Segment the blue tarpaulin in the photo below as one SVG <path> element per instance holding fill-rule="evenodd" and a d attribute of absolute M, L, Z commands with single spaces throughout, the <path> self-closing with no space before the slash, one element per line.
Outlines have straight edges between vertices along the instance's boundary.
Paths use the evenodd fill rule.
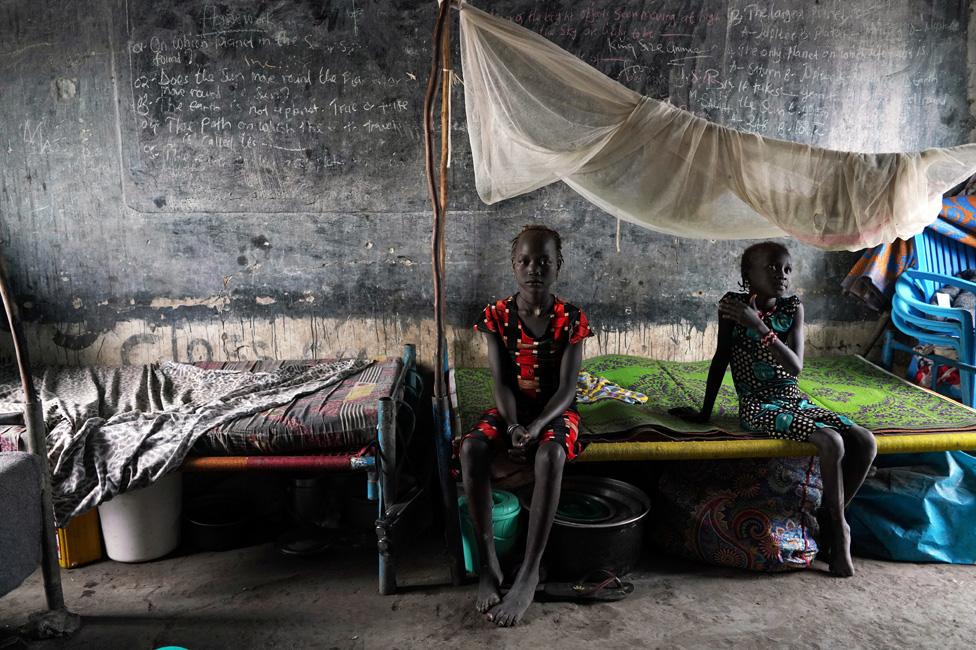
<path fill-rule="evenodd" d="M 976 563 L 976 457 L 968 453 L 957 451 L 925 454 L 878 456 L 875 463 L 878 472 L 868 478 L 847 510 L 847 518 L 851 528 L 854 554 L 891 560 L 967 564 Z"/>

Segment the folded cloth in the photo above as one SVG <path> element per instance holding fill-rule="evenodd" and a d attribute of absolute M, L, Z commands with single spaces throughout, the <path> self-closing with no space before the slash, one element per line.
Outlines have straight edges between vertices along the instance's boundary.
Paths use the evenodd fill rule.
<path fill-rule="evenodd" d="M 976 293 L 955 286 L 950 284 L 946 284 L 935 292 L 929 302 L 930 304 L 946 306 L 942 304 L 943 299 L 946 304 L 954 308 L 964 309 L 968 311 L 972 314 L 976 315 Z M 965 269 L 954 274 L 956 277 L 969 282 L 976 281 L 976 269 Z M 931 318 L 942 321 L 947 320 L 942 316 L 928 316 Z"/>
<path fill-rule="evenodd" d="M 893 292 L 895 281 L 905 269 L 914 266 L 916 258 L 914 241 L 897 239 L 889 244 L 882 244 L 864 252 L 841 283 L 843 290 L 863 300 L 870 307 L 878 311 L 887 310 Z M 970 246 L 976 247 L 976 196 L 957 196 L 944 198 L 939 216 L 926 229 Z"/>
<path fill-rule="evenodd" d="M 585 371 L 581 371 L 578 376 L 577 387 L 577 402 L 581 404 L 588 404 L 603 400 L 612 399 L 629 404 L 646 403 L 649 398 L 642 393 L 627 389 L 603 377 L 597 376 Z"/>

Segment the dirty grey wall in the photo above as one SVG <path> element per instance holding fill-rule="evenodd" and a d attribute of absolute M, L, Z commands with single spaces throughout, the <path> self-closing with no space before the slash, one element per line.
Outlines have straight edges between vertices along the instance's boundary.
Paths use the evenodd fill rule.
<path fill-rule="evenodd" d="M 422 172 L 419 118 L 435 4 L 432 0 L 311 2 L 102 0 L 95 2 L 4 0 L 0 7 L 0 253 L 6 257 L 37 359 L 65 363 L 130 363 L 158 359 L 293 357 L 396 353 L 403 342 L 417 342 L 426 358 L 432 341 L 429 222 Z M 845 0 L 545 2 L 507 0 L 490 3 L 490 9 L 541 33 L 627 85 L 735 128 L 826 147 L 870 151 L 908 150 L 965 143 L 972 126 L 968 97 L 972 97 L 970 7 L 966 1 L 885 0 L 866 7 Z M 482 361 L 481 343 L 466 329 L 486 301 L 511 291 L 508 240 L 524 222 L 542 221 L 564 232 L 567 261 L 557 291 L 587 309 L 601 333 L 586 353 L 621 352 L 682 359 L 706 357 L 714 344 L 715 302 L 734 282 L 741 243 L 676 239 L 623 224 L 617 251 L 614 221 L 560 185 L 494 206 L 481 205 L 474 192 L 463 117 L 462 87 L 454 94 L 452 191 L 454 208 L 448 225 L 448 299 L 454 361 L 463 365 Z M 870 334 L 875 315 L 839 292 L 839 281 L 857 256 L 790 244 L 797 262 L 796 288 L 807 304 L 811 353 L 854 352 Z"/>

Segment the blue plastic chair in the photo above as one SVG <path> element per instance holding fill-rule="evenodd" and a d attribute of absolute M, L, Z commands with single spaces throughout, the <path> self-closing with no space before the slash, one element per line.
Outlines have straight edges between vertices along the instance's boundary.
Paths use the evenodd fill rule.
<path fill-rule="evenodd" d="M 896 281 L 891 313 L 892 322 L 898 330 L 924 344 L 930 344 L 954 350 L 958 359 L 950 359 L 937 355 L 919 355 L 931 359 L 935 365 L 952 365 L 960 369 L 960 385 L 962 401 L 972 407 L 976 401 L 976 334 L 973 315 L 965 309 L 940 306 L 928 303 L 936 291 L 947 284 L 976 293 L 976 284 L 954 277 L 956 273 L 968 269 L 976 269 L 976 249 L 927 229 L 914 237 L 916 256 L 915 267 L 904 271 Z M 883 363 L 890 368 L 892 350 L 897 349 L 913 353 L 913 348 L 897 343 L 890 332 L 886 337 L 883 353 Z M 936 373 L 932 373 L 934 390 Z"/>

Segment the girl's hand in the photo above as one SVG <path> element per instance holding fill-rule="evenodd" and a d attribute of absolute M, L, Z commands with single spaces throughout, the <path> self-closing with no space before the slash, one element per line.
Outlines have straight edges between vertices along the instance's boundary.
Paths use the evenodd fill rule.
<path fill-rule="evenodd" d="M 511 437 L 512 445 L 508 451 L 508 457 L 514 462 L 521 464 L 525 464 L 528 460 L 528 452 L 529 446 L 535 439 L 539 437 L 538 433 L 532 435 L 532 427 L 526 428 L 524 426 L 512 427 Z"/>
<path fill-rule="evenodd" d="M 669 409 L 669 414 L 680 418 L 686 421 L 694 423 L 703 424 L 709 422 L 710 416 L 703 413 L 697 409 L 691 407 L 683 406 Z"/>
<path fill-rule="evenodd" d="M 537 425 L 534 423 L 528 427 L 520 427 L 512 433 L 512 441 L 513 447 L 520 449 L 524 449 L 537 440 L 541 432 Z"/>
<path fill-rule="evenodd" d="M 530 446 L 539 438 L 540 432 L 534 424 L 528 427 L 520 426 L 512 430 L 511 438 L 512 446 L 508 451 L 509 458 L 518 463 L 523 463 L 527 462 L 527 454 Z"/>
<path fill-rule="evenodd" d="M 720 317 L 727 318 L 748 329 L 762 330 L 764 326 L 755 303 L 756 299 L 755 294 L 751 295 L 748 305 L 730 296 L 725 297 L 720 301 L 719 308 Z"/>
<path fill-rule="evenodd" d="M 521 442 L 527 434 L 527 430 L 525 426 L 521 425 L 514 425 L 507 430 L 513 447 L 519 447 L 524 446 Z"/>
<path fill-rule="evenodd" d="M 511 446 L 508 450 L 508 455 L 511 460 L 522 465 L 526 462 L 526 457 L 525 440 L 529 434 L 525 426 L 520 425 L 511 427 L 509 431 Z"/>

